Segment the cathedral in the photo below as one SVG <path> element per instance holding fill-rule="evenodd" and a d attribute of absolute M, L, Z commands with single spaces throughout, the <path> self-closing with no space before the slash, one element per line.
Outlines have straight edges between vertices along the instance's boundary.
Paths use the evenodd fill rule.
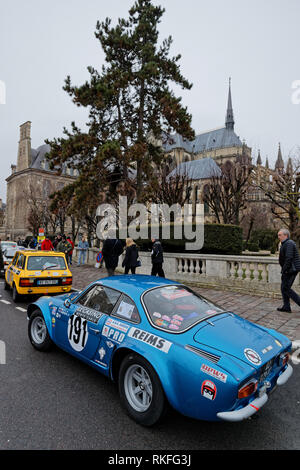
<path fill-rule="evenodd" d="M 195 204 L 202 201 L 203 189 L 211 177 L 221 175 L 220 165 L 232 165 L 239 161 L 254 166 L 253 178 L 257 181 L 252 180 L 253 186 L 248 193 L 247 207 L 244 216 L 250 217 L 250 213 L 255 214 L 259 213 L 264 226 L 272 228 L 278 225 L 271 211 L 271 203 L 263 191 L 258 189 L 256 184 L 263 178 L 272 181 L 274 175 L 292 171 L 292 164 L 290 158 L 285 169 L 280 144 L 274 170 L 269 167 L 268 158 L 264 166 L 259 151 L 256 162 L 253 162 L 252 149 L 245 144 L 236 133 L 234 128 L 235 124 L 232 102 L 231 89 L 230 79 L 224 126 L 213 130 L 196 135 L 194 141 L 188 141 L 177 134 L 171 136 L 171 141 L 163 145 L 166 156 L 167 166 L 172 177 L 177 173 L 185 174 L 191 185 L 189 189 L 190 198 L 189 202 Z M 205 206 L 205 222 L 217 223 L 213 214 Z"/>

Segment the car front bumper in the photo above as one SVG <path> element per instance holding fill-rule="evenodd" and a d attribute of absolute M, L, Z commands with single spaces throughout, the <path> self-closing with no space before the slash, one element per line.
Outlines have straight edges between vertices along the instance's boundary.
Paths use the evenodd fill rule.
<path fill-rule="evenodd" d="M 268 395 L 265 391 L 261 396 L 255 399 L 250 403 L 246 406 L 240 409 L 231 411 L 217 413 L 217 417 L 222 420 L 232 422 L 238 422 L 248 418 L 257 412 L 268 400 Z M 280 386 L 286 383 L 291 376 L 293 372 L 293 368 L 288 364 L 287 368 L 279 376 L 276 381 L 276 385 Z"/>

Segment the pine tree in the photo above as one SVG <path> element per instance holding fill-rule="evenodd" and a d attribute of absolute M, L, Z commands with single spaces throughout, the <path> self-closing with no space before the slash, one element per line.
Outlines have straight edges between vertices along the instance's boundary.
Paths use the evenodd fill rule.
<path fill-rule="evenodd" d="M 158 46 L 158 26 L 164 11 L 160 6 L 154 6 L 150 0 L 137 0 L 130 10 L 128 19 L 119 19 L 117 25 L 113 27 L 110 19 L 97 23 L 95 35 L 99 41 L 105 55 L 105 62 L 100 73 L 92 67 L 88 67 L 91 79 L 79 87 L 72 85 L 69 75 L 65 81 L 64 90 L 69 94 L 76 105 L 85 107 L 89 110 L 88 132 L 83 132 L 72 122 L 71 131 L 64 129 L 65 137 L 46 141 L 52 147 L 48 157 L 51 167 L 59 169 L 65 164 L 79 170 L 79 181 L 85 182 L 88 177 L 94 184 L 94 188 L 109 188 L 110 193 L 116 191 L 120 181 L 128 181 L 128 187 L 134 185 L 137 202 L 141 201 L 148 181 L 152 174 L 153 165 L 162 162 L 163 154 L 159 140 L 169 139 L 174 130 L 189 140 L 195 136 L 191 124 L 191 116 L 181 102 L 181 97 L 176 97 L 170 86 L 171 82 L 188 90 L 193 86 L 182 76 L 178 62 L 182 56 L 169 57 L 172 38 L 167 38 Z M 85 188 L 91 189 L 92 183 L 73 186 L 81 193 L 81 200 Z"/>

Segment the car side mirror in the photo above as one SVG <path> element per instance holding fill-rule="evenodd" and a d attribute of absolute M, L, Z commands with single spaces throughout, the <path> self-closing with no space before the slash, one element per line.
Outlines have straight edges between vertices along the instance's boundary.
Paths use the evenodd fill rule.
<path fill-rule="evenodd" d="M 64 306 L 68 308 L 71 306 L 71 302 L 70 299 L 67 298 L 64 302 Z"/>

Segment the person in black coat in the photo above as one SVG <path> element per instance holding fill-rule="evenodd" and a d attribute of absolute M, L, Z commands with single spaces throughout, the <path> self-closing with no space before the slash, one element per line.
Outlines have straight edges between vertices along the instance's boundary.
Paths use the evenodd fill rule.
<path fill-rule="evenodd" d="M 119 260 L 119 256 L 121 255 L 123 251 L 123 247 L 122 242 L 118 239 L 109 237 L 105 240 L 103 244 L 102 253 L 106 268 L 108 275 L 114 275 L 115 270 L 118 265 Z"/>
<path fill-rule="evenodd" d="M 163 249 L 161 244 L 159 240 L 155 239 L 152 239 L 153 245 L 151 254 L 152 268 L 151 275 L 155 276 L 157 275 L 161 277 L 165 277 L 165 275 L 162 267 L 163 263 Z"/>
<path fill-rule="evenodd" d="M 136 270 L 136 266 L 137 268 L 139 264 L 138 261 L 138 248 L 137 246 L 131 238 L 127 238 L 129 239 L 126 239 L 126 250 L 124 259 L 122 263 L 122 266 L 126 268 L 125 269 L 124 274 L 128 274 L 130 269 L 132 274 L 135 274 Z"/>
<path fill-rule="evenodd" d="M 281 267 L 281 289 L 283 301 L 283 306 L 276 309 L 279 311 L 291 313 L 290 299 L 292 299 L 296 304 L 300 306 L 300 296 L 291 288 L 300 269 L 300 258 L 295 242 L 289 238 L 291 233 L 286 229 L 281 229 L 278 233 L 278 237 L 281 243 L 281 246 L 279 254 L 279 263 Z"/>

